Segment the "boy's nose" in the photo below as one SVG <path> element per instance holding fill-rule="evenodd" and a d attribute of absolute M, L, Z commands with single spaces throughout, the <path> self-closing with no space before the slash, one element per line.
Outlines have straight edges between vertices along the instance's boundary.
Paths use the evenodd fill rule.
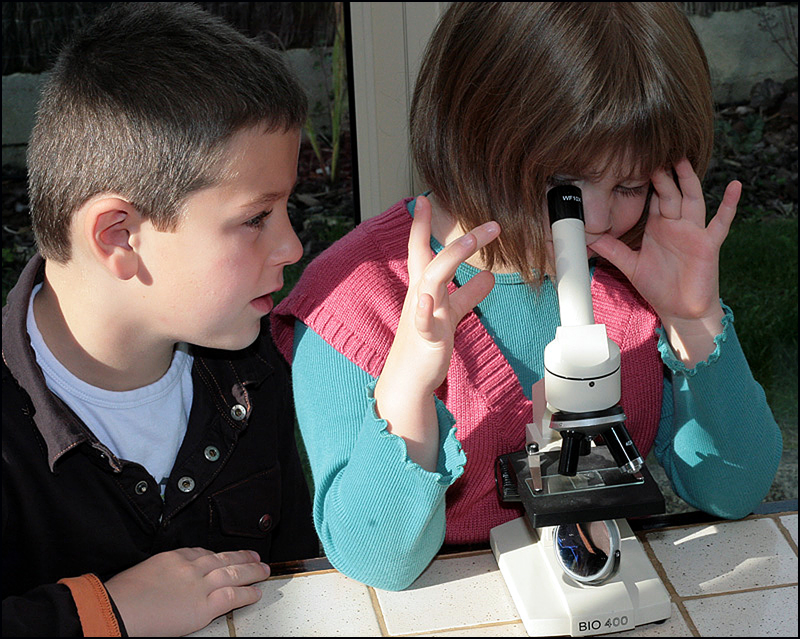
<path fill-rule="evenodd" d="M 289 226 L 284 243 L 285 260 L 284 261 L 285 264 L 293 264 L 299 261 L 303 255 L 303 246 L 290 224 Z"/>
<path fill-rule="evenodd" d="M 276 235 L 274 248 L 270 256 L 270 262 L 276 265 L 289 265 L 297 262 L 303 257 L 303 246 L 294 230 L 287 214 L 285 216 L 282 224 Z"/>
<path fill-rule="evenodd" d="M 290 264 L 293 264 L 297 262 L 303 257 L 304 251 L 303 246 L 294 230 L 292 228 L 291 233 L 291 239 Z"/>

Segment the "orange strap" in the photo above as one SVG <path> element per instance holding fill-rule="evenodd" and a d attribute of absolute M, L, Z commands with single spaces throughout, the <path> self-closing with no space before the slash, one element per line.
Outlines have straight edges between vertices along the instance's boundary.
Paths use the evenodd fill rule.
<path fill-rule="evenodd" d="M 94 574 L 89 573 L 78 577 L 60 579 L 58 583 L 66 585 L 70 590 L 76 605 L 85 637 L 120 637 L 121 633 L 109 596 L 104 586 Z"/>

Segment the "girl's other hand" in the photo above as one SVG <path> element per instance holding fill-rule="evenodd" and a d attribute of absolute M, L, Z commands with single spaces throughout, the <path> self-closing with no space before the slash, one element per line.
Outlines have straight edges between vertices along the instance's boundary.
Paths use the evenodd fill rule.
<path fill-rule="evenodd" d="M 430 245 L 432 208 L 428 199 L 422 196 L 417 198 L 409 240 L 408 266 L 409 285 L 395 339 L 374 391 L 379 416 L 388 421 L 390 432 L 403 436 L 406 440 L 410 458 L 431 471 L 435 468 L 438 433 L 433 393 L 444 381 L 452 354 L 454 333 L 460 320 L 485 297 L 494 285 L 494 276 L 488 271 L 481 272 L 451 294 L 447 288 L 460 264 L 499 236 L 500 226 L 494 221 L 481 225 L 448 245 L 434 257 Z"/>
<path fill-rule="evenodd" d="M 733 181 L 728 185 L 716 214 L 706 226 L 706 209 L 701 184 L 688 159 L 684 158 L 674 165 L 677 183 L 666 169 L 658 169 L 651 177 L 654 189 L 641 247 L 637 252 L 609 235 L 602 236 L 590 245 L 594 251 L 617 266 L 658 314 L 676 353 L 689 366 L 703 359 L 713 350 L 713 337 L 721 331 L 722 310 L 719 301 L 719 251 L 734 218 L 742 187 L 741 182 Z"/>

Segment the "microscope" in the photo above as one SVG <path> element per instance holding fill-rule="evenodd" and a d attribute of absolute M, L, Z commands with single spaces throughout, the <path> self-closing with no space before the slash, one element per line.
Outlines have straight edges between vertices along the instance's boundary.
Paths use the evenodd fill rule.
<path fill-rule="evenodd" d="M 621 406 L 620 349 L 607 335 L 606 326 L 594 322 L 581 190 L 573 184 L 553 187 L 547 197 L 554 250 L 560 321 L 554 340 L 544 349 L 544 394 L 533 402 L 545 405 L 528 426 L 524 450 L 498 457 L 495 468 L 497 488 L 503 502 L 522 502 L 526 515 L 490 530 L 490 545 L 529 636 L 582 636 L 624 631 L 643 624 L 662 621 L 670 617 L 671 599 L 625 518 L 664 513 L 664 500 L 625 426 L 626 416 Z"/>

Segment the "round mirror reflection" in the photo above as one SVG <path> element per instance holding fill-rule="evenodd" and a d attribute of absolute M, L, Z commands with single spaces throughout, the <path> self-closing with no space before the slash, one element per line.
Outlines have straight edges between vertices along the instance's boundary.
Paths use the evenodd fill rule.
<path fill-rule="evenodd" d="M 559 524 L 554 531 L 554 546 L 559 564 L 567 575 L 581 584 L 598 585 L 610 579 L 618 570 L 620 558 L 620 533 L 615 520 Z"/>

